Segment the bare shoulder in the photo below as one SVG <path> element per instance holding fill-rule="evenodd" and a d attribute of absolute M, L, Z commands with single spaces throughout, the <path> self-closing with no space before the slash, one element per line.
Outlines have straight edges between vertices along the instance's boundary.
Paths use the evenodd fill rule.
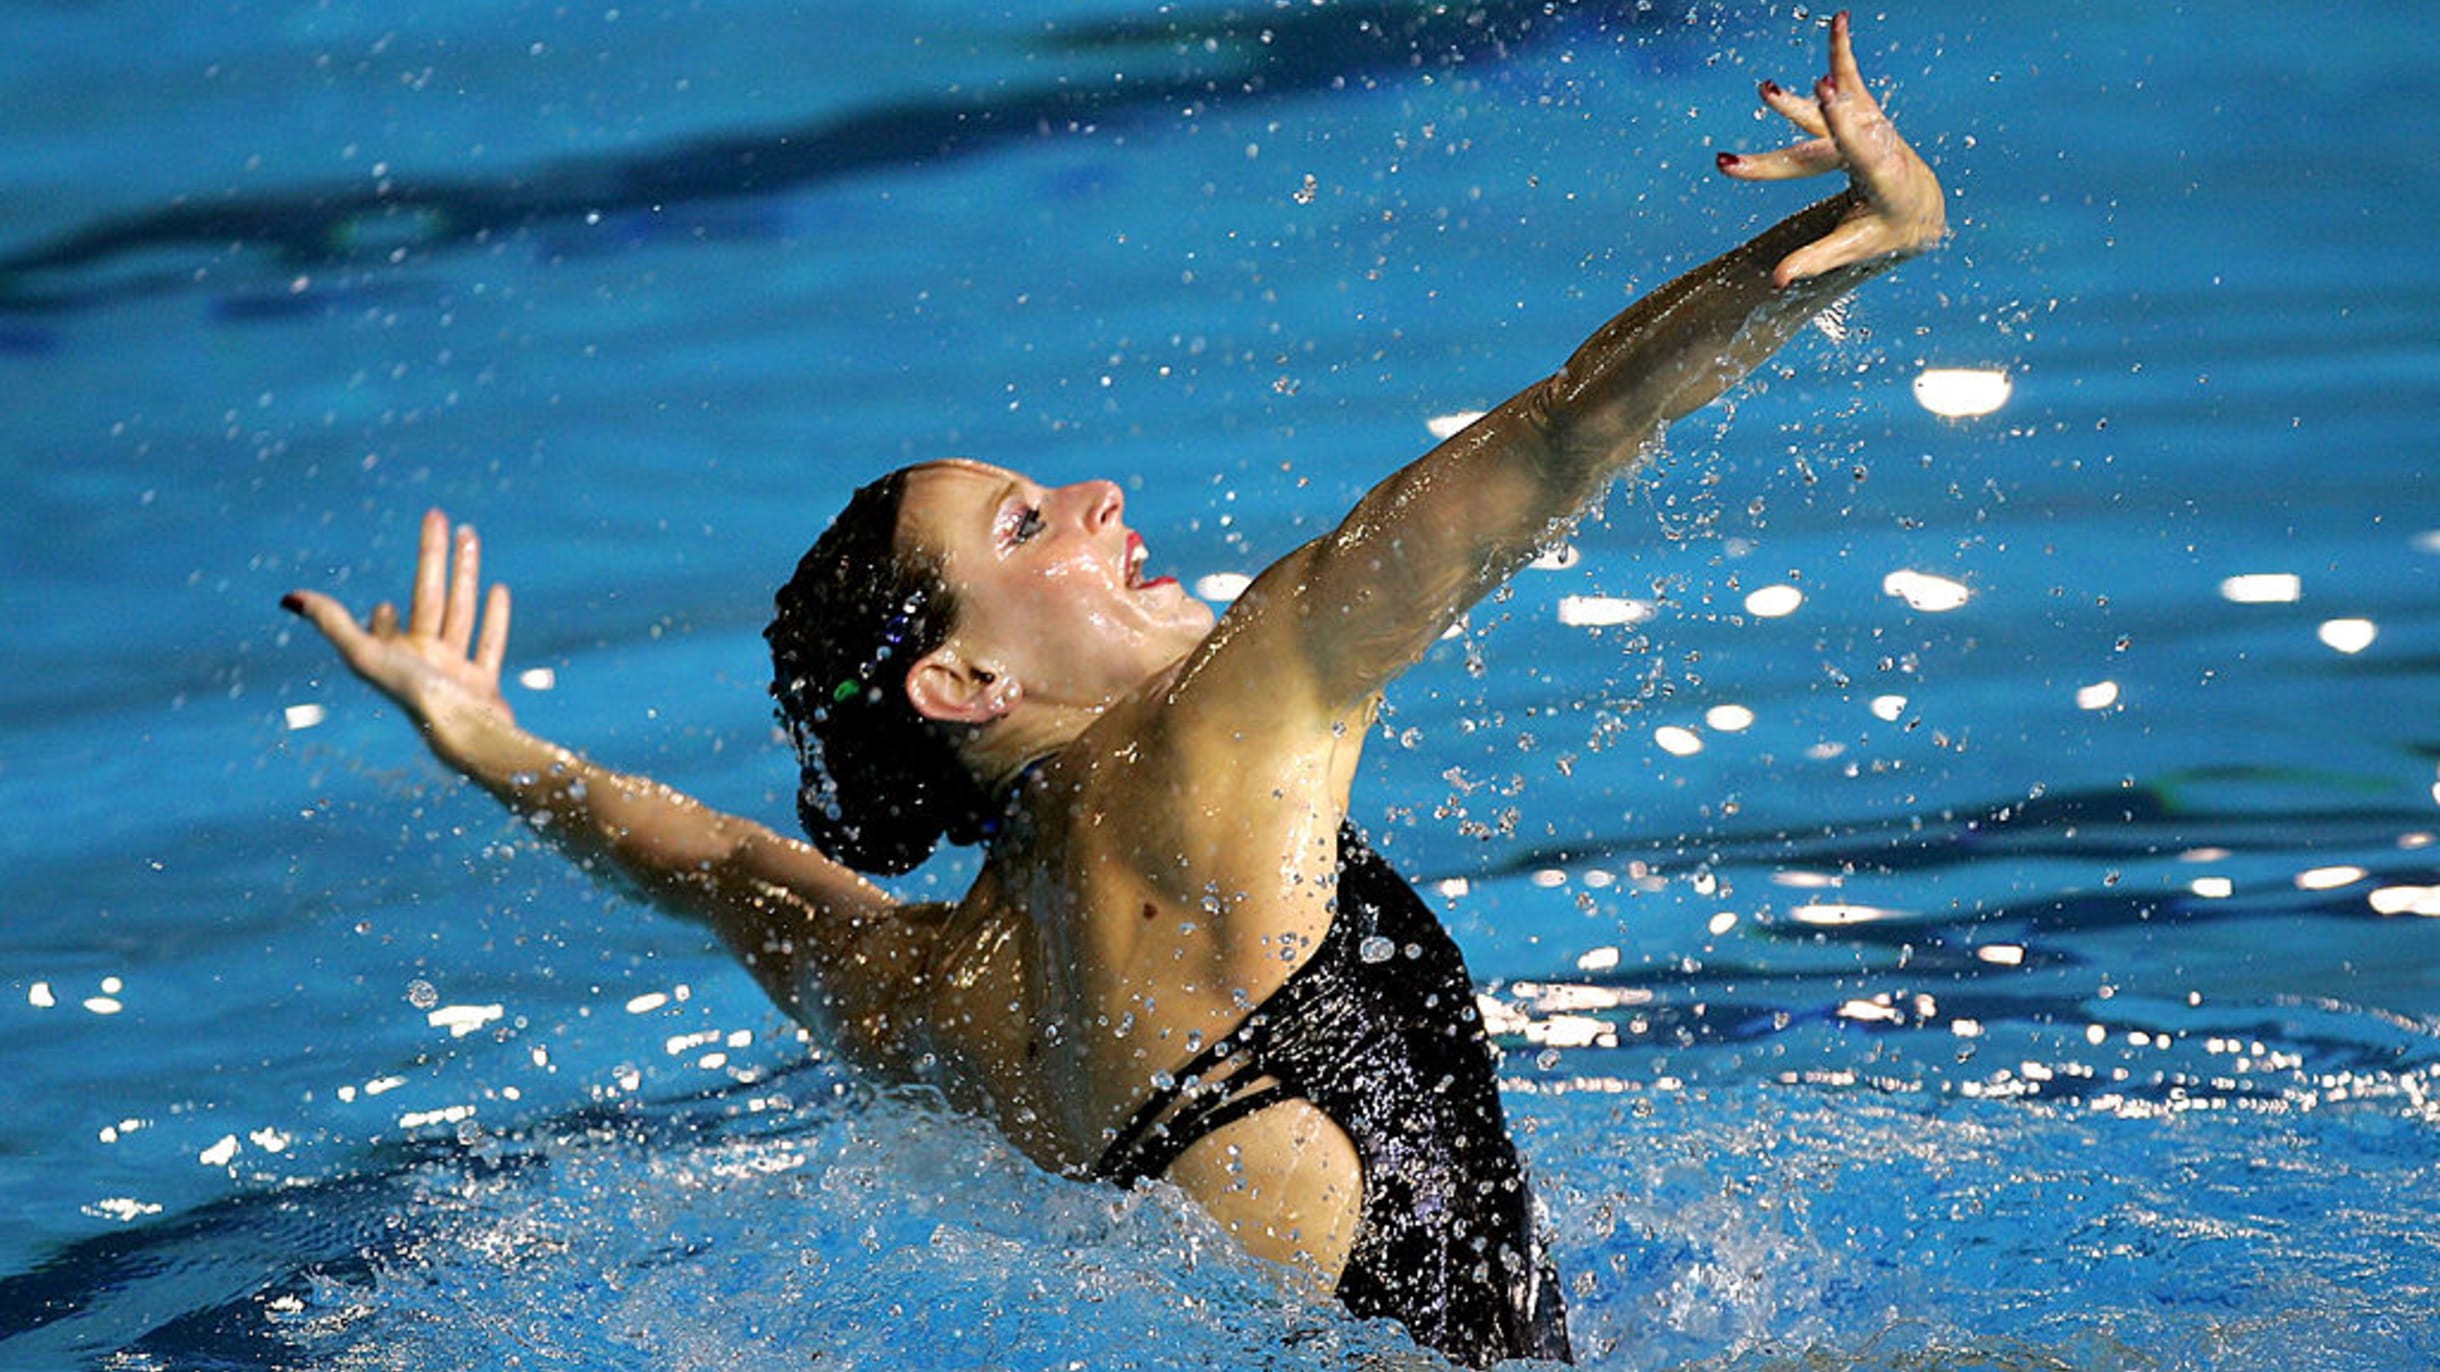
<path fill-rule="evenodd" d="M 1044 868 L 1057 868 L 1079 955 L 1107 975 L 1107 985 L 1166 984 L 1235 1004 L 1243 993 L 1258 997 L 1302 960 L 1298 954 L 1327 928 L 1339 830 L 1364 739 L 1363 721 L 1281 720 L 1273 702 L 1201 691 L 1183 674 L 1168 690 L 1114 711 L 1068 749 L 1031 803 Z"/>
<path fill-rule="evenodd" d="M 1326 730 L 1346 705 L 1329 702 L 1322 691 L 1311 641 L 1332 631 L 1331 615 L 1319 611 L 1311 592 L 1310 577 L 1331 536 L 1301 545 L 1270 565 L 1227 606 L 1210 634 L 1167 683 L 1141 728 L 1163 734 L 1178 747 L 1238 747 L 1251 740 L 1293 742 L 1296 734 Z"/>
<path fill-rule="evenodd" d="M 1076 836 L 1098 859 L 1133 872 L 1149 890 L 1171 900 L 1231 899 L 1261 876 L 1273 875 L 1315 833 L 1335 835 L 1363 748 L 1372 704 L 1334 714 L 1324 711 L 1298 681 L 1294 665 L 1269 654 L 1270 672 L 1248 662 L 1260 647 L 1249 630 L 1234 642 L 1189 659 L 1169 681 L 1109 711 L 1064 754 L 1053 788 L 1064 787 L 1078 823 Z M 1240 625 L 1234 608 L 1213 636 L 1222 637 Z"/>

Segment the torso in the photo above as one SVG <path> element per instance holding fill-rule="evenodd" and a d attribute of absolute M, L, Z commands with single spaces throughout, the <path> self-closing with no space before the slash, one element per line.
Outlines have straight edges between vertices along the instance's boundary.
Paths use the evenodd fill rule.
<path fill-rule="evenodd" d="M 1339 731 L 1320 755 L 1262 759 L 1258 749 L 1184 768 L 1197 779 L 1193 804 L 1182 806 L 1143 744 L 1111 750 L 1098 726 L 1028 779 L 981 875 L 944 927 L 928 980 L 924 1019 L 938 1072 L 954 1103 L 992 1118 L 1017 1145 L 1045 1167 L 1083 1175 L 1155 1084 L 1234 1026 L 1300 968 L 1329 927 L 1338 829 L 1362 731 Z M 1308 1104 L 1291 1100 L 1215 1131 L 1181 1156 L 1166 1175 L 1257 1252 L 1335 1282 L 1354 1232 L 1363 1182 L 1354 1147 L 1338 1127 Z"/>

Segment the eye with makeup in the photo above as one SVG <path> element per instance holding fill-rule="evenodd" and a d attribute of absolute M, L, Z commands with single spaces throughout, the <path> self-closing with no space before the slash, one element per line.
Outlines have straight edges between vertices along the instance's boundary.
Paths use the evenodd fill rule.
<path fill-rule="evenodd" d="M 999 542 L 1004 549 L 1016 547 L 1030 540 L 1044 528 L 1040 507 L 1036 505 L 1011 505 L 1001 516 L 999 522 Z"/>

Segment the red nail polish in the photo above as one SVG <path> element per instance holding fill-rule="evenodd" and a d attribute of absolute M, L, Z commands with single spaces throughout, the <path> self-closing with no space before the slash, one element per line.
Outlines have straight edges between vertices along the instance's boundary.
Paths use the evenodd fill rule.
<path fill-rule="evenodd" d="M 1735 166 L 1742 161 L 1740 155 L 1727 152 L 1721 152 L 1716 155 L 1716 164 L 1720 170 L 1725 171 Z"/>
<path fill-rule="evenodd" d="M 1782 89 L 1776 81 L 1766 79 L 1760 83 L 1760 90 L 1766 96 L 1775 96 L 1783 93 Z"/>
<path fill-rule="evenodd" d="M 281 608 L 293 614 L 303 614 L 305 606 L 301 596 L 292 592 L 283 595 L 279 601 Z"/>

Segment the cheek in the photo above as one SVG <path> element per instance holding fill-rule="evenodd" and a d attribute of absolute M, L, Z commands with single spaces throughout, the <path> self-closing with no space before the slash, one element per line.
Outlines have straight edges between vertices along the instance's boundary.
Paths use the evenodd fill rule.
<path fill-rule="evenodd" d="M 1044 565 L 1036 576 L 1028 578 L 1023 593 L 1029 608 L 1038 613 L 1069 619 L 1103 620 L 1114 606 L 1116 593 L 1110 585 L 1104 568 L 1081 559 Z"/>

